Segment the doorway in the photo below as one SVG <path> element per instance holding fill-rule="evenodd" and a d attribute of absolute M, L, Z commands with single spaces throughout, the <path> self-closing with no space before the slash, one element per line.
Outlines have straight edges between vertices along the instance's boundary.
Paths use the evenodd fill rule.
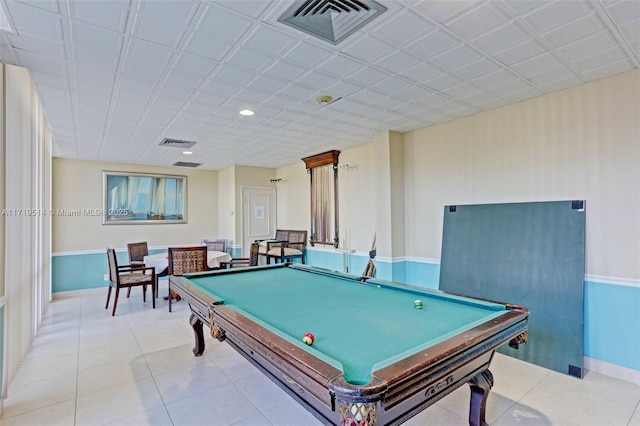
<path fill-rule="evenodd" d="M 243 213 L 243 243 L 242 250 L 245 257 L 249 252 L 250 245 L 256 240 L 260 240 L 272 238 L 275 234 L 276 228 L 276 192 L 275 188 L 261 187 L 242 187 Z"/>

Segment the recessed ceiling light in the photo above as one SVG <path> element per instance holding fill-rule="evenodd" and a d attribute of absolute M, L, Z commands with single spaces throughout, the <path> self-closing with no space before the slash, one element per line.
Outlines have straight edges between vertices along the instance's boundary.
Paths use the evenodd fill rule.
<path fill-rule="evenodd" d="M 183 151 L 182 153 L 186 155 L 191 155 L 194 153 L 191 151 Z"/>
<path fill-rule="evenodd" d="M 250 116 L 254 115 L 254 112 L 250 110 L 246 109 L 239 112 L 240 114 L 246 116 Z"/>

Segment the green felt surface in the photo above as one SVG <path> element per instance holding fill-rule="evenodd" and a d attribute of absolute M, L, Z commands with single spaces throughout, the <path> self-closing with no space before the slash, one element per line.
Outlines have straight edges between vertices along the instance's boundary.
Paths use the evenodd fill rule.
<path fill-rule="evenodd" d="M 376 281 L 376 285 L 365 285 L 340 273 L 328 276 L 292 268 L 270 268 L 237 273 L 191 278 L 191 283 L 218 299 L 223 299 L 226 306 L 236 309 L 286 339 L 301 347 L 306 347 L 301 341 L 303 334 L 310 332 L 316 337 L 313 346 L 305 348 L 343 370 L 347 382 L 357 384 L 369 383 L 373 372 L 409 355 L 426 348 L 493 318 L 503 315 L 506 309 L 501 305 L 414 289 Z M 414 309 L 414 299 L 422 299 L 423 309 Z"/>

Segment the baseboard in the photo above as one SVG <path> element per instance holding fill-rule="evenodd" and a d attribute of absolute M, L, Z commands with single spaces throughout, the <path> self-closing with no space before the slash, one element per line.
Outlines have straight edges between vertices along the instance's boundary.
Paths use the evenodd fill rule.
<path fill-rule="evenodd" d="M 632 383 L 640 386 L 640 371 L 599 360 L 587 357 L 583 357 L 584 367 L 587 370 Z"/>

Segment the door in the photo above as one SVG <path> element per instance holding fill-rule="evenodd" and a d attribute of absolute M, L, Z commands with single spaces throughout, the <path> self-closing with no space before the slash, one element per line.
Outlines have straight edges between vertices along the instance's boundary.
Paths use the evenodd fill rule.
<path fill-rule="evenodd" d="M 256 240 L 268 239 L 274 237 L 276 228 L 276 195 L 275 188 L 257 187 L 243 187 L 242 191 L 243 195 L 243 256 L 248 255 L 251 244 Z"/>

